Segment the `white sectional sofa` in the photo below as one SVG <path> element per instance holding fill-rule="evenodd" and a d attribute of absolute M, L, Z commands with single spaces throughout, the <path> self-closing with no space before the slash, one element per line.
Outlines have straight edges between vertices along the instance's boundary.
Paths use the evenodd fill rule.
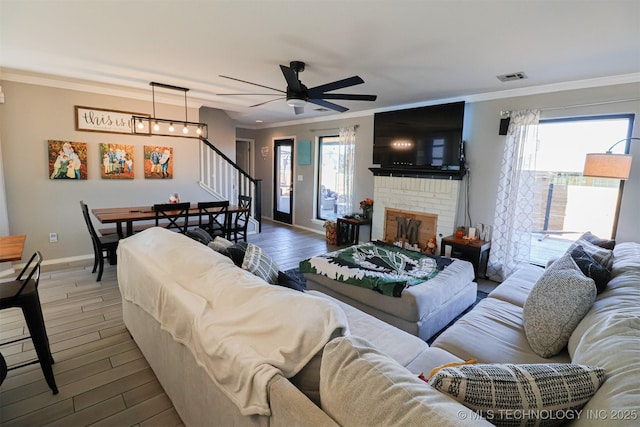
<path fill-rule="evenodd" d="M 550 363 L 530 350 L 522 325 L 522 309 L 528 293 L 544 270 L 531 266 L 517 272 L 428 347 L 424 341 L 317 291 L 303 293 L 269 284 L 232 264 L 227 258 L 186 237 L 155 227 L 121 241 L 118 251 L 118 279 L 123 297 L 123 320 L 186 425 L 364 426 L 419 425 L 490 425 L 486 419 L 417 378 L 419 373 L 427 373 L 436 366 L 472 358 L 484 363 Z M 600 366 L 606 370 L 607 379 L 584 409 L 590 409 L 590 416 L 574 420 L 574 425 L 602 425 L 602 416 L 622 418 L 614 425 L 637 425 L 640 405 L 640 316 L 640 244 L 629 243 L 616 245 L 612 280 L 574 331 L 567 349 L 550 360 Z M 229 383 L 244 387 L 251 384 L 246 395 L 266 398 L 266 407 L 248 405 L 228 390 Z M 282 339 L 294 333 L 296 345 Z M 319 311 L 308 318 L 299 312 Z M 257 353 L 257 357 L 245 358 L 248 351 Z M 217 373 L 218 366 L 234 367 Z M 267 358 L 256 361 L 263 351 Z M 273 325 L 267 318 L 278 317 Z"/>

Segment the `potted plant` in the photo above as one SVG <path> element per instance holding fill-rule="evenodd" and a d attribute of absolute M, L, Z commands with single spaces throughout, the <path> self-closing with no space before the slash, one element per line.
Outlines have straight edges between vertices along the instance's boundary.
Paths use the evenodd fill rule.
<path fill-rule="evenodd" d="M 458 226 L 455 233 L 455 237 L 459 239 L 463 238 L 465 234 L 465 227 L 463 226 Z"/>

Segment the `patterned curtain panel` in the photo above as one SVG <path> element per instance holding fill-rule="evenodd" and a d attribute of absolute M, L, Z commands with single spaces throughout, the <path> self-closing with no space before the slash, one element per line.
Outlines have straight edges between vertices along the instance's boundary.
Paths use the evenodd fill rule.
<path fill-rule="evenodd" d="M 528 262 L 531 236 L 534 201 L 535 155 L 540 110 L 528 111 L 510 112 L 510 123 L 507 135 L 501 169 L 494 221 L 492 241 L 487 273 L 490 279 L 501 282 L 509 276 L 521 262 Z"/>
<path fill-rule="evenodd" d="M 353 195 L 355 164 L 355 127 L 349 127 L 347 128 L 341 128 L 339 132 L 339 152 L 338 169 L 337 192 L 339 196 L 337 204 L 337 215 L 341 216 L 353 213 L 352 199 Z"/>

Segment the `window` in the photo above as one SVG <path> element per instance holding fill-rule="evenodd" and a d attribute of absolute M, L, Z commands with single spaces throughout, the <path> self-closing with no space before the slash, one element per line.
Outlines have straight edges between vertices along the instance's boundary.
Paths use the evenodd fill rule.
<path fill-rule="evenodd" d="M 317 211 L 316 215 L 318 219 L 327 220 L 335 220 L 337 217 L 337 210 L 339 194 L 337 193 L 340 169 L 339 164 L 340 159 L 339 152 L 339 138 L 336 134 L 335 136 L 325 136 L 319 137 L 318 170 Z"/>
<path fill-rule="evenodd" d="M 537 141 L 531 141 L 536 147 L 528 147 L 534 157 L 533 170 L 535 178 L 533 228 L 530 251 L 530 262 L 543 265 L 550 256 L 560 256 L 578 236 L 587 230 L 603 238 L 611 237 L 617 218 L 617 202 L 621 188 L 620 180 L 601 178 L 584 177 L 582 174 L 586 153 L 597 152 L 603 153 L 614 143 L 629 136 L 633 125 L 634 115 L 615 115 L 564 119 L 540 120 Z M 628 153 L 628 144 L 621 143 L 611 150 L 615 153 Z"/>

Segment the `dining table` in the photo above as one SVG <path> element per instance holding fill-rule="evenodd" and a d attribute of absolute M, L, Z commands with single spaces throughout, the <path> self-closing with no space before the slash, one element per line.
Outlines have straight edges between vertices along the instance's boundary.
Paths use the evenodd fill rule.
<path fill-rule="evenodd" d="M 26 239 L 26 235 L 11 235 L 9 236 L 0 236 L 0 262 L 18 261 L 21 260 L 24 247 L 24 244 Z"/>
<path fill-rule="evenodd" d="M 147 222 L 145 226 L 152 227 L 148 222 L 156 219 L 156 215 L 152 205 L 146 206 L 122 207 L 100 208 L 95 208 L 90 211 L 101 224 L 115 224 L 117 233 L 120 238 L 124 238 L 134 234 L 134 222 Z M 246 211 L 248 209 L 235 205 L 229 205 L 225 219 L 227 228 L 231 225 L 231 215 Z M 201 214 L 197 204 L 191 204 L 187 216 L 198 218 Z"/>

